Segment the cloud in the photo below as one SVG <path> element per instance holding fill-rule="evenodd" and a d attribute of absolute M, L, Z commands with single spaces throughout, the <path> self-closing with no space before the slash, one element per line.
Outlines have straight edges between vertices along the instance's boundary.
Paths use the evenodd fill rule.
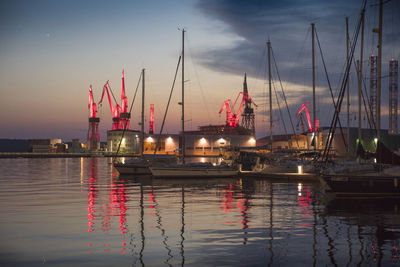
<path fill-rule="evenodd" d="M 205 66 L 215 71 L 236 74 L 246 73 L 254 78 L 266 77 L 266 40 L 271 39 L 274 56 L 277 61 L 281 78 L 286 83 L 285 90 L 289 104 L 292 108 L 291 113 L 295 112 L 293 107 L 299 107 L 311 85 L 311 23 L 315 23 L 318 36 L 332 87 L 336 91 L 340 86 L 345 68 L 346 49 L 345 34 L 345 17 L 349 16 L 349 34 L 351 40 L 361 9 L 362 1 L 355 1 L 339 0 L 335 1 L 321 0 L 300 1 L 294 0 L 272 1 L 252 0 L 248 1 L 234 0 L 199 0 L 196 5 L 206 17 L 223 23 L 224 27 L 220 29 L 221 34 L 235 34 L 237 41 L 226 47 L 211 47 L 197 55 L 198 61 Z M 392 56 L 399 58 L 400 29 L 391 25 L 399 21 L 400 6 L 399 1 L 393 1 L 385 6 L 388 11 L 384 17 L 384 25 L 389 25 L 383 33 L 384 43 L 383 73 L 387 72 L 388 67 L 385 60 L 389 60 Z M 368 3 L 366 13 L 365 38 L 365 49 L 364 58 L 368 59 L 369 53 L 376 53 L 376 46 L 377 36 L 371 32 L 377 26 L 377 6 Z M 315 44 L 317 86 L 322 87 L 317 90 L 320 106 L 332 103 L 317 42 Z M 332 113 L 320 108 L 321 117 L 325 116 L 327 121 Z M 368 73 L 367 59 L 364 65 L 364 72 Z M 387 81 L 382 81 L 382 88 L 387 87 Z M 358 47 L 356 48 L 355 58 L 359 57 Z M 356 84 L 351 94 L 356 96 Z M 384 89 L 382 99 L 388 98 Z M 351 75 L 355 74 L 354 67 Z"/>

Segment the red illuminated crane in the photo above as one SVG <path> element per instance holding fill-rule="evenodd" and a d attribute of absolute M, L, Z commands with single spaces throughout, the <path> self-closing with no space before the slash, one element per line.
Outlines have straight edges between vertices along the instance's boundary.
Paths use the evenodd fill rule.
<path fill-rule="evenodd" d="M 316 125 L 316 129 L 314 131 L 313 129 L 310 117 L 309 111 L 307 107 L 310 103 L 308 102 L 304 103 L 303 103 L 296 115 L 298 116 L 301 123 L 303 132 L 304 132 L 304 127 L 303 116 L 301 112 L 304 110 L 305 110 L 307 118 L 307 121 L 310 133 L 311 132 L 317 132 L 318 130 L 319 124 L 319 120 L 315 120 Z"/>
<path fill-rule="evenodd" d="M 105 93 L 107 93 L 110 109 L 112 114 L 113 120 L 112 130 L 116 130 L 120 129 L 120 117 L 121 107 L 116 103 L 115 107 L 114 108 L 111 98 L 110 93 L 111 91 L 112 96 L 115 97 L 114 96 L 109 85 L 109 81 L 107 81 L 103 88 L 103 90 L 100 102 L 98 103 L 100 104 L 102 103 Z M 116 102 L 115 98 L 114 98 L 115 102 Z"/>
<path fill-rule="evenodd" d="M 89 113 L 89 117 L 91 118 L 95 118 L 96 116 L 97 111 L 97 107 L 95 103 L 94 102 L 93 96 L 92 85 L 90 85 L 89 92 L 89 99 L 88 103 Z"/>
<path fill-rule="evenodd" d="M 154 104 L 150 104 L 150 113 L 149 128 L 149 134 L 154 134 Z"/>
<path fill-rule="evenodd" d="M 100 101 L 99 104 L 101 104 L 103 100 L 105 93 L 107 93 L 110 109 L 112 114 L 113 120 L 112 130 L 122 130 L 126 127 L 127 130 L 130 130 L 130 126 L 129 121 L 130 117 L 130 113 L 128 113 L 128 100 L 125 94 L 124 73 L 124 69 L 122 72 L 122 82 L 121 103 L 121 107 L 117 102 L 117 100 L 116 100 L 109 84 L 109 81 L 107 81 L 103 88 L 102 96 Z M 110 92 L 115 102 L 115 108 L 114 106 L 111 99 Z"/>
<path fill-rule="evenodd" d="M 89 127 L 87 139 L 88 143 L 88 145 L 87 149 L 90 151 L 94 151 L 98 149 L 99 147 L 99 132 L 98 127 L 100 119 L 96 117 L 97 111 L 97 106 L 94 101 L 92 87 L 92 85 L 90 85 L 89 92 L 89 99 L 88 103 L 89 113 Z"/>
<path fill-rule="evenodd" d="M 251 99 L 248 94 L 249 93 L 240 92 L 237 97 L 232 107 L 230 104 L 231 100 L 229 99 L 225 101 L 221 108 L 219 112 L 221 114 L 223 111 L 225 107 L 226 110 L 226 124 L 230 127 L 234 127 L 238 126 L 238 122 L 242 112 L 243 107 L 245 102 L 255 104 Z M 240 96 L 241 95 L 242 95 L 242 99 L 237 112 L 238 113 L 234 113 L 233 111 L 238 100 Z"/>
<path fill-rule="evenodd" d="M 129 121 L 130 117 L 130 113 L 128 113 L 128 100 L 125 94 L 124 72 L 124 70 L 123 69 L 122 74 L 122 83 L 121 102 L 121 107 L 120 120 L 119 129 L 123 130 L 124 129 L 130 130 L 130 125 Z"/>

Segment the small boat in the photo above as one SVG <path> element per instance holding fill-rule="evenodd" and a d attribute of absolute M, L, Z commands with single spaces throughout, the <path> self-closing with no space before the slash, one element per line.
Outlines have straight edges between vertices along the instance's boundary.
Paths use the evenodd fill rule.
<path fill-rule="evenodd" d="M 149 169 L 149 165 L 148 160 L 138 157 L 122 162 L 114 163 L 114 166 L 120 174 L 121 175 L 147 175 L 151 174 L 150 170 Z"/>
<path fill-rule="evenodd" d="M 399 183 L 400 177 L 399 175 L 393 176 L 395 175 L 386 174 L 383 172 L 367 172 L 369 173 L 343 174 L 338 173 L 336 174 L 327 174 L 323 175 L 323 179 L 328 187 L 326 191 L 335 193 L 338 195 L 350 195 L 359 196 L 363 195 L 367 196 L 380 195 L 378 196 L 387 195 L 396 196 L 400 197 L 400 188 Z"/>
<path fill-rule="evenodd" d="M 114 166 L 121 175 L 151 175 L 150 166 L 164 166 L 173 165 L 177 163 L 177 159 L 175 155 L 145 155 L 142 157 L 136 157 L 132 159 L 128 160 L 124 162 L 114 163 Z"/>
<path fill-rule="evenodd" d="M 150 170 L 154 178 L 155 177 L 191 177 L 195 178 L 200 177 L 211 177 L 215 178 L 220 177 L 232 177 L 238 175 L 238 170 L 235 169 L 223 163 L 219 165 L 214 165 L 211 163 L 208 162 L 204 163 L 192 163 L 178 164 L 166 166 L 150 166 Z"/>
<path fill-rule="evenodd" d="M 338 195 L 346 195 L 350 194 L 355 195 L 394 195 L 400 197 L 400 166 L 395 164 L 400 162 L 400 157 L 391 151 L 382 143 L 378 141 L 377 149 L 376 153 L 378 164 L 370 163 L 364 164 L 360 164 L 356 162 L 350 162 L 336 166 L 330 167 L 323 171 L 321 175 L 327 186 L 327 191 L 336 193 Z"/>

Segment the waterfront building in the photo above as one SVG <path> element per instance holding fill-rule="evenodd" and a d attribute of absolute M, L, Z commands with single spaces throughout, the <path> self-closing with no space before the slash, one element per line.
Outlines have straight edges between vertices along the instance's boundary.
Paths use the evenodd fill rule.
<path fill-rule="evenodd" d="M 111 130 L 107 131 L 107 151 L 110 152 L 117 152 L 119 146 L 119 153 L 140 153 L 140 133 L 139 131 L 129 130 Z"/>
<path fill-rule="evenodd" d="M 65 145 L 64 149 L 62 149 L 62 144 L 63 146 L 62 139 L 29 139 L 28 142 L 28 152 L 40 153 L 61 152 L 65 152 Z"/>

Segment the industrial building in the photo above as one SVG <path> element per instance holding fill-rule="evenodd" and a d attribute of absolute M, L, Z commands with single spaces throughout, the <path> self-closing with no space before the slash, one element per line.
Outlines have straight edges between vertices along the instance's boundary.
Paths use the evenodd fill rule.
<path fill-rule="evenodd" d="M 41 153 L 62 152 L 66 152 L 67 148 L 68 150 L 68 146 L 69 145 L 63 144 L 61 139 L 32 139 L 28 140 L 28 152 Z"/>
<path fill-rule="evenodd" d="M 141 146 L 140 145 L 140 133 L 139 131 L 129 130 L 110 130 L 108 131 L 107 132 L 107 151 L 109 152 L 130 153 L 140 153 Z"/>

